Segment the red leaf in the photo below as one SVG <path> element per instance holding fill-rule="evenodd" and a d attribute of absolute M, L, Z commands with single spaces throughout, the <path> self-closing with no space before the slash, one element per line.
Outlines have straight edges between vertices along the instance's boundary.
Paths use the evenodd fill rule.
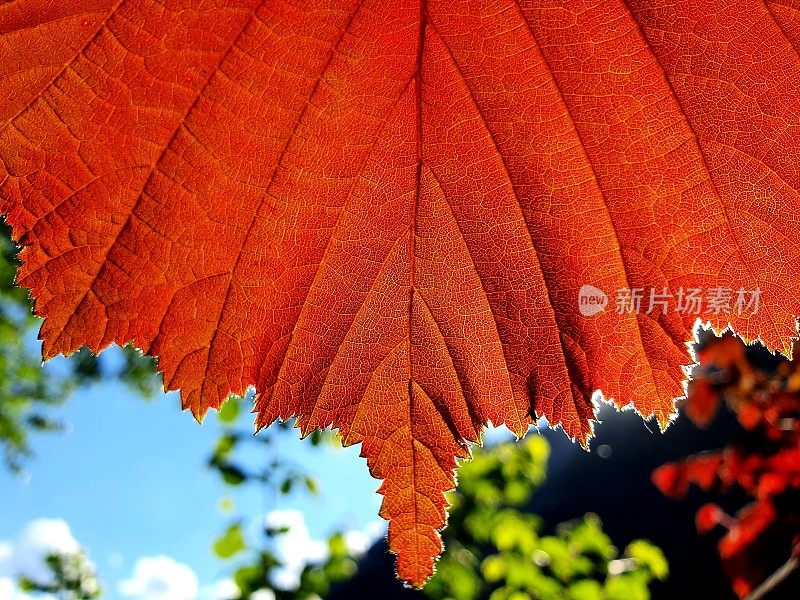
<path fill-rule="evenodd" d="M 705 428 L 709 426 L 716 416 L 720 403 L 720 393 L 714 389 L 713 385 L 704 379 L 698 379 L 690 382 L 687 391 L 687 400 L 684 406 L 686 414 L 698 427 Z"/>
<path fill-rule="evenodd" d="M 379 478 L 400 576 L 418 586 L 431 573 L 445 516 L 443 492 L 454 485 L 453 468 L 488 420 L 522 434 L 538 415 L 583 441 L 590 435 L 594 390 L 668 423 L 688 359 L 685 344 L 698 316 L 785 350 L 800 310 L 798 234 L 800 129 L 800 31 L 794 4 L 697 1 L 370 0 L 222 1 L 217 3 L 91 0 L 15 0 L 0 7 L 0 196 L 15 236 L 25 246 L 19 282 L 33 291 L 46 356 L 131 342 L 158 358 L 165 382 L 197 416 L 255 385 L 259 426 L 297 414 L 303 432 L 330 425 L 340 428 L 347 444 L 361 442 L 372 473 Z M 584 284 L 604 290 L 761 289 L 763 308 L 754 314 L 680 312 L 673 296 L 666 311 L 581 316 L 577 297 Z"/>
<path fill-rule="evenodd" d="M 685 472 L 680 463 L 674 462 L 672 463 L 667 463 L 655 469 L 651 475 L 651 479 L 654 485 L 665 495 L 674 499 L 682 499 L 688 491 L 689 483 L 685 476 Z"/>
<path fill-rule="evenodd" d="M 691 456 L 679 462 L 666 463 L 653 471 L 651 478 L 654 484 L 664 494 L 674 499 L 680 499 L 685 496 L 691 483 L 698 485 L 702 490 L 708 490 L 717 482 L 721 466 L 727 466 L 721 454 L 717 453 L 710 453 Z"/>
<path fill-rule="evenodd" d="M 727 558 L 747 547 L 768 526 L 773 522 L 776 516 L 776 511 L 770 502 L 761 501 L 750 505 L 738 515 L 738 525 L 732 529 L 720 542 L 720 553 L 723 558 Z"/>
<path fill-rule="evenodd" d="M 713 529 L 724 520 L 727 515 L 722 511 L 718 505 L 711 503 L 707 503 L 699 508 L 695 516 L 696 527 L 700 533 L 707 533 Z"/>
<path fill-rule="evenodd" d="M 731 578 L 731 583 L 734 590 L 740 598 L 745 597 L 753 588 L 755 584 L 764 579 L 763 568 L 756 564 L 752 564 L 747 555 L 749 549 L 775 520 L 777 515 L 775 509 L 769 501 L 759 501 L 748 506 L 737 515 L 738 521 L 719 542 L 719 552 L 726 570 Z"/>
<path fill-rule="evenodd" d="M 713 339 L 701 349 L 696 352 L 699 365 L 706 367 L 714 367 L 718 369 L 728 371 L 735 370 L 737 375 L 749 373 L 753 370 L 746 356 L 746 349 L 739 339 L 730 333 L 726 333 L 720 337 Z"/>

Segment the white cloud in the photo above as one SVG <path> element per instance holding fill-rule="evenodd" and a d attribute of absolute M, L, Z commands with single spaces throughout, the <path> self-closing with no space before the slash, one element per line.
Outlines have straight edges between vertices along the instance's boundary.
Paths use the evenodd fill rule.
<path fill-rule="evenodd" d="M 0 541 L 0 578 L 7 578 L 11 576 L 13 571 L 12 559 L 13 557 L 13 546 L 10 542 L 4 541 Z"/>
<path fill-rule="evenodd" d="M 18 590 L 17 579 L 26 578 L 40 584 L 50 583 L 52 573 L 45 560 L 50 554 L 68 554 L 80 552 L 80 546 L 73 536 L 67 523 L 60 519 L 37 519 L 28 523 L 13 542 L 0 541 L 0 600 L 26 600 L 32 597 Z M 53 598 L 53 596 L 41 596 L 37 598 Z"/>
<path fill-rule="evenodd" d="M 46 557 L 53 554 L 72 554 L 80 552 L 80 546 L 73 536 L 67 523 L 60 519 L 37 519 L 27 524 L 14 545 L 11 560 L 13 566 L 12 575 L 26 577 L 40 584 L 47 584 L 51 578 L 51 571 L 45 561 Z"/>
<path fill-rule="evenodd" d="M 327 542 L 311 537 L 303 515 L 299 510 L 276 510 L 267 514 L 264 520 L 265 527 L 273 529 L 288 528 L 287 532 L 276 536 L 274 550 L 283 566 L 274 572 L 273 582 L 276 587 L 286 590 L 298 588 L 300 575 L 306 564 L 322 562 L 327 556 L 328 551 Z"/>
<path fill-rule="evenodd" d="M 137 560 L 132 576 L 119 584 L 118 591 L 122 596 L 136 600 L 195 600 L 198 595 L 198 579 L 194 572 L 187 566 L 167 556 L 157 556 L 153 557 L 143 557 Z"/>
<path fill-rule="evenodd" d="M 0 600 L 32 600 L 29 595 L 19 591 L 15 580 L 9 577 L 0 577 Z"/>
<path fill-rule="evenodd" d="M 363 530 L 353 530 L 349 531 L 344 534 L 345 542 L 351 553 L 357 556 L 363 554 L 379 539 L 386 535 L 386 525 L 385 521 L 371 521 L 365 526 Z"/>
<path fill-rule="evenodd" d="M 202 600 L 230 600 L 234 598 L 238 598 L 240 591 L 238 587 L 234 581 L 230 579 L 223 579 L 211 585 L 203 587 L 200 591 L 199 598 Z"/>
<path fill-rule="evenodd" d="M 302 513 L 297 510 L 277 510 L 268 513 L 264 520 L 264 526 L 271 529 L 288 528 L 287 532 L 275 537 L 274 552 L 283 565 L 273 573 L 273 583 L 277 588 L 287 590 L 297 589 L 299 583 L 300 575 L 307 564 L 321 563 L 328 557 L 328 546 L 325 540 L 312 538 Z M 356 555 L 364 553 L 375 540 L 386 534 L 384 521 L 375 521 L 370 523 L 362 530 L 352 530 L 344 534 L 346 544 L 351 552 Z"/>

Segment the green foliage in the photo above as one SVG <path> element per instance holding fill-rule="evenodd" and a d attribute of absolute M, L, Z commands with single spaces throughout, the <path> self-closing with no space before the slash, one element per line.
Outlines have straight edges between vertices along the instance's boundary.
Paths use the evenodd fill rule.
<path fill-rule="evenodd" d="M 589 514 L 558 527 L 553 535 L 544 535 L 541 519 L 522 510 L 545 478 L 549 447 L 544 437 L 533 435 L 516 444 L 508 443 L 477 450 L 472 461 L 461 466 L 459 490 L 450 493 L 451 514 L 449 524 L 443 535 L 446 551 L 437 566 L 437 573 L 424 589 L 425 595 L 436 600 L 476 600 L 480 598 L 497 600 L 648 600 L 649 586 L 654 579 L 665 579 L 669 573 L 667 563 L 660 550 L 647 541 L 639 540 L 629 545 L 621 557 L 596 516 Z"/>
<path fill-rule="evenodd" d="M 633 541 L 621 555 L 592 513 L 559 526 L 547 536 L 540 518 L 523 510 L 545 479 L 550 447 L 544 437 L 533 435 L 518 443 L 507 443 L 476 449 L 472 460 L 459 466 L 459 490 L 449 493 L 450 515 L 448 527 L 443 533 L 445 551 L 423 593 L 434 600 L 646 600 L 650 598 L 649 587 L 653 580 L 668 577 L 668 563 L 659 549 L 645 540 Z M 271 590 L 279 600 L 303 600 L 326 596 L 333 584 L 350 578 L 357 570 L 356 557 L 349 552 L 341 533 L 328 539 L 329 553 L 323 562 L 305 567 L 296 590 L 284 590 L 274 587 L 274 573 L 282 566 L 278 557 L 270 551 L 280 536 L 289 534 L 286 528 L 263 530 L 261 539 L 251 544 L 243 535 L 240 518 L 234 518 L 227 530 L 216 540 L 215 549 L 222 558 L 250 556 L 246 563 L 238 565 L 233 577 L 242 593 L 235 600 L 245 599 L 258 590 Z M 254 438 L 235 429 L 236 417 L 241 413 L 238 400 L 229 401 L 219 417 L 225 428 L 208 462 L 230 486 L 257 482 L 273 494 L 288 494 L 299 481 L 307 482 L 306 491 L 315 492 L 314 480 L 284 459 L 270 461 L 264 470 L 250 467 L 239 453 L 241 442 L 271 447 L 275 442 L 269 430 Z M 231 483 L 230 470 L 243 474 Z M 325 431 L 326 439 L 336 439 Z"/>
<path fill-rule="evenodd" d="M 60 403 L 65 395 L 64 387 L 49 380 L 42 371 L 40 359 L 26 347 L 26 335 L 35 325 L 35 320 L 31 313 L 26 292 L 14 286 L 16 267 L 16 248 L 11 240 L 6 227 L 0 234 L 0 442 L 7 466 L 13 470 L 19 470 L 23 458 L 30 453 L 28 440 L 30 431 L 54 431 L 60 429 L 59 424 L 51 420 L 42 410 L 48 406 Z"/>
<path fill-rule="evenodd" d="M 246 599 L 258 591 L 270 590 L 278 600 L 301 600 L 325 597 L 333 583 L 346 580 L 354 575 L 357 570 L 356 558 L 348 549 L 343 534 L 335 533 L 327 540 L 328 550 L 327 556 L 321 563 L 306 566 L 300 575 L 299 585 L 294 590 L 284 590 L 275 586 L 275 574 L 283 565 L 273 551 L 281 537 L 291 533 L 287 527 L 275 528 L 264 526 L 255 539 L 249 539 L 242 516 L 233 516 L 225 531 L 215 540 L 213 547 L 215 554 L 223 560 L 236 559 L 245 560 L 234 568 L 233 579 L 240 591 L 239 597 L 230 600 Z M 278 438 L 292 425 L 281 422 L 253 437 L 246 429 L 251 425 L 239 423 L 243 413 L 242 404 L 252 400 L 232 397 L 223 405 L 218 417 L 223 429 L 207 462 L 207 466 L 219 475 L 223 483 L 233 488 L 247 484 L 262 486 L 266 497 L 288 494 L 298 489 L 313 495 L 318 492 L 318 485 L 314 477 L 301 467 L 277 452 Z M 338 442 L 334 434 L 325 430 L 308 436 L 312 445 L 319 446 Z M 246 446 L 257 448 L 258 452 L 247 452 Z M 225 505 L 230 508 L 232 503 L 226 499 Z M 255 454 L 260 460 L 252 460 Z"/>

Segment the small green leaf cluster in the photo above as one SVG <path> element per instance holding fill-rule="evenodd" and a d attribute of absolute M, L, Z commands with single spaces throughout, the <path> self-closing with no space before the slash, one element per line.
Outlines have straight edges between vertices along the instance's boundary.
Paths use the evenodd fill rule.
<path fill-rule="evenodd" d="M 60 554 L 51 554 L 46 557 L 46 563 L 51 573 L 52 579 L 45 583 L 27 578 L 22 578 L 19 582 L 21 591 L 54 594 L 61 600 L 91 600 L 101 597 L 102 590 L 97 578 L 94 567 L 82 552 Z"/>
<path fill-rule="evenodd" d="M 426 595 L 436 600 L 476 600 L 483 597 L 492 600 L 649 600 L 649 585 L 656 579 L 665 579 L 669 573 L 667 561 L 659 549 L 645 540 L 638 540 L 628 545 L 621 555 L 608 536 L 603 532 L 600 520 L 593 513 L 558 526 L 553 534 L 544 536 L 542 519 L 523 510 L 545 478 L 550 446 L 542 436 L 532 436 L 517 444 L 508 443 L 477 450 L 472 461 L 461 466 L 459 488 L 450 494 L 450 523 L 444 533 L 445 553 L 437 566 L 437 573 L 425 588 Z"/>
<path fill-rule="evenodd" d="M 350 552 L 342 533 L 332 534 L 327 541 L 327 556 L 319 562 L 306 565 L 300 574 L 299 583 L 295 589 L 287 590 L 275 585 L 275 575 L 284 565 L 274 551 L 281 537 L 290 534 L 288 527 L 264 527 L 255 536 L 249 531 L 244 518 L 238 516 L 233 518 L 226 528 L 213 543 L 213 550 L 220 559 L 240 561 L 233 571 L 233 580 L 239 590 L 239 595 L 231 600 L 265 597 L 281 600 L 311 600 L 326 597 L 332 584 L 350 579 L 357 571 L 357 557 Z M 234 489 L 247 484 L 262 486 L 265 497 L 290 494 L 297 490 L 313 495 L 318 494 L 318 484 L 315 478 L 302 467 L 279 452 L 277 439 L 291 424 L 279 423 L 255 436 L 245 429 L 250 425 L 241 423 L 242 405 L 253 400 L 231 397 L 221 408 L 218 417 L 223 429 L 207 462 L 207 466 L 217 473 L 226 486 Z M 330 431 L 319 431 L 309 436 L 311 444 L 317 446 L 338 442 Z M 227 498 L 222 503 L 225 511 L 233 511 L 233 501 Z"/>

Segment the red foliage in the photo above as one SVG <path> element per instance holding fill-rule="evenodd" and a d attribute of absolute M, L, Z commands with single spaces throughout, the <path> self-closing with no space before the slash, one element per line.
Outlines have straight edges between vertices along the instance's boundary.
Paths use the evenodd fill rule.
<path fill-rule="evenodd" d="M 721 451 L 688 457 L 681 461 L 663 465 L 653 472 L 653 482 L 665 494 L 676 499 L 684 498 L 691 483 L 708 492 L 725 493 L 736 491 L 743 492 L 751 499 L 734 516 L 728 515 L 716 504 L 706 504 L 697 512 L 696 521 L 699 532 L 707 533 L 720 524 L 728 530 L 719 542 L 720 556 L 737 594 L 744 598 L 767 574 L 766 549 L 782 543 L 786 548 L 786 557 L 797 551 L 800 532 L 800 355 L 800 347 L 796 347 L 794 361 L 761 355 L 761 360 L 732 335 L 727 334 L 720 338 L 710 338 L 697 354 L 699 363 L 688 391 L 686 414 L 703 428 L 713 419 L 714 408 L 723 402 L 733 410 L 742 428 L 742 433 Z"/>
<path fill-rule="evenodd" d="M 716 483 L 723 460 L 722 454 L 712 453 L 694 456 L 679 462 L 662 465 L 653 474 L 653 481 L 665 495 L 675 499 L 683 498 L 688 490 L 690 484 L 694 483 L 703 489 L 708 490 Z"/>

